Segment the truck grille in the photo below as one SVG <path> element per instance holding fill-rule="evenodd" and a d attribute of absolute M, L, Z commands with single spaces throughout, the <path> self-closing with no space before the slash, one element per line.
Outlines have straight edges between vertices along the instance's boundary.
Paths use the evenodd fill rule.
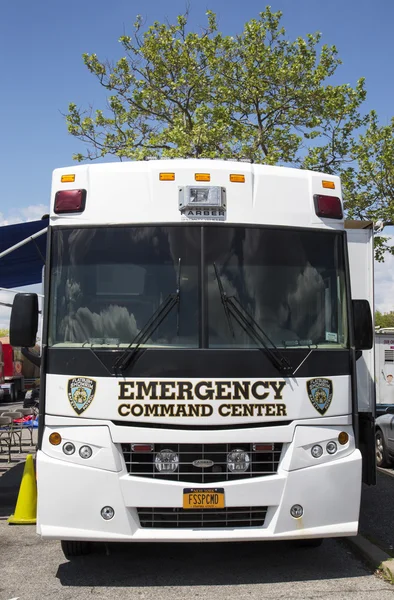
<path fill-rule="evenodd" d="M 228 528 L 251 527 L 263 526 L 267 510 L 267 507 L 229 507 L 224 509 L 186 510 L 182 508 L 137 508 L 140 524 L 142 528 Z"/>
<path fill-rule="evenodd" d="M 254 444 L 166 444 L 158 444 L 152 445 L 152 451 L 144 453 L 132 451 L 132 443 L 122 444 L 123 454 L 128 473 L 136 476 L 190 483 L 203 484 L 265 476 L 275 474 L 277 471 L 282 449 L 282 443 L 264 443 L 259 446 L 264 448 L 257 451 L 253 450 Z M 179 465 L 176 473 L 159 473 L 155 466 L 155 455 L 163 449 L 169 449 L 175 451 L 179 457 Z M 241 449 L 247 452 L 250 458 L 249 469 L 245 472 L 230 472 L 227 468 L 227 454 L 234 449 Z M 201 458 L 213 462 L 212 466 L 201 468 L 192 463 Z"/>

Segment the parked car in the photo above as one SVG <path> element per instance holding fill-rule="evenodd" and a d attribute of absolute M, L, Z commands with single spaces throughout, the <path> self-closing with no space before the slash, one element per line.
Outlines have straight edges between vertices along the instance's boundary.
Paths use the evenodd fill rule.
<path fill-rule="evenodd" d="M 375 422 L 376 457 L 378 467 L 390 467 L 394 461 L 394 406 L 390 406 L 386 409 L 386 413 L 378 417 Z"/>
<path fill-rule="evenodd" d="M 387 413 L 389 408 L 394 408 L 394 405 L 392 404 L 376 404 L 376 417 L 378 417 L 382 415 Z"/>

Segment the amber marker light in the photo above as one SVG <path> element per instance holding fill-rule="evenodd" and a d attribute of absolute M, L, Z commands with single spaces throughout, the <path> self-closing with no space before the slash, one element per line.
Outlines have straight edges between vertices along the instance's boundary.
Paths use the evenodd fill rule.
<path fill-rule="evenodd" d="M 66 174 L 61 176 L 61 181 L 62 183 L 71 182 L 75 182 L 75 174 Z"/>
<path fill-rule="evenodd" d="M 209 182 L 210 180 L 210 174 L 206 173 L 195 173 L 195 179 L 196 181 L 200 181 Z"/>
<path fill-rule="evenodd" d="M 159 173 L 159 180 L 162 181 L 174 181 L 175 179 L 175 173 L 171 173 L 161 172 L 163 173 Z"/>
<path fill-rule="evenodd" d="M 335 183 L 333 181 L 323 180 L 322 183 L 322 187 L 328 189 L 335 189 Z"/>
<path fill-rule="evenodd" d="M 56 446 L 60 444 L 62 440 L 61 435 L 57 432 L 52 432 L 49 437 L 49 441 L 51 444 Z"/>
<path fill-rule="evenodd" d="M 241 174 L 230 174 L 229 178 L 231 182 L 245 183 L 245 175 Z"/>
<path fill-rule="evenodd" d="M 338 440 L 339 444 L 344 445 L 349 441 L 349 436 L 347 432 L 340 432 L 338 436 Z"/>

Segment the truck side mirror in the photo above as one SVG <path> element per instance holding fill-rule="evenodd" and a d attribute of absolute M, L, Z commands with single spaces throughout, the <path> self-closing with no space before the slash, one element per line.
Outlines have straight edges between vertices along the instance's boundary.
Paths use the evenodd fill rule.
<path fill-rule="evenodd" d="M 36 343 L 36 338 L 38 326 L 38 298 L 37 294 L 31 293 L 17 293 L 14 298 L 11 314 L 10 327 L 10 344 L 15 347 L 34 347 Z"/>
<path fill-rule="evenodd" d="M 370 306 L 368 300 L 352 300 L 353 309 L 354 337 L 355 346 L 356 350 L 365 350 L 373 348 L 373 341 L 374 335 L 372 317 Z"/>

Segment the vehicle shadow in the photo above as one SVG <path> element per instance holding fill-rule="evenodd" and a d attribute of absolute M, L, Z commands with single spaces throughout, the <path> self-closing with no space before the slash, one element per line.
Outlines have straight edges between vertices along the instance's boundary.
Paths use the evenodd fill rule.
<path fill-rule="evenodd" d="M 248 584 L 336 579 L 340 578 L 365 576 L 368 572 L 362 564 L 353 558 L 345 542 L 337 540 L 329 539 L 319 548 L 299 548 L 288 542 L 260 542 L 174 544 L 152 543 L 97 545 L 94 554 L 76 558 L 59 566 L 56 576 L 63 586 L 132 587 L 176 586 L 180 587 L 238 585 Z"/>
<path fill-rule="evenodd" d="M 14 509 L 16 504 L 19 489 L 24 467 L 24 462 L 20 462 L 15 460 L 10 463 L 7 462 L 7 455 L 0 455 L 0 518 L 8 517 Z"/>

